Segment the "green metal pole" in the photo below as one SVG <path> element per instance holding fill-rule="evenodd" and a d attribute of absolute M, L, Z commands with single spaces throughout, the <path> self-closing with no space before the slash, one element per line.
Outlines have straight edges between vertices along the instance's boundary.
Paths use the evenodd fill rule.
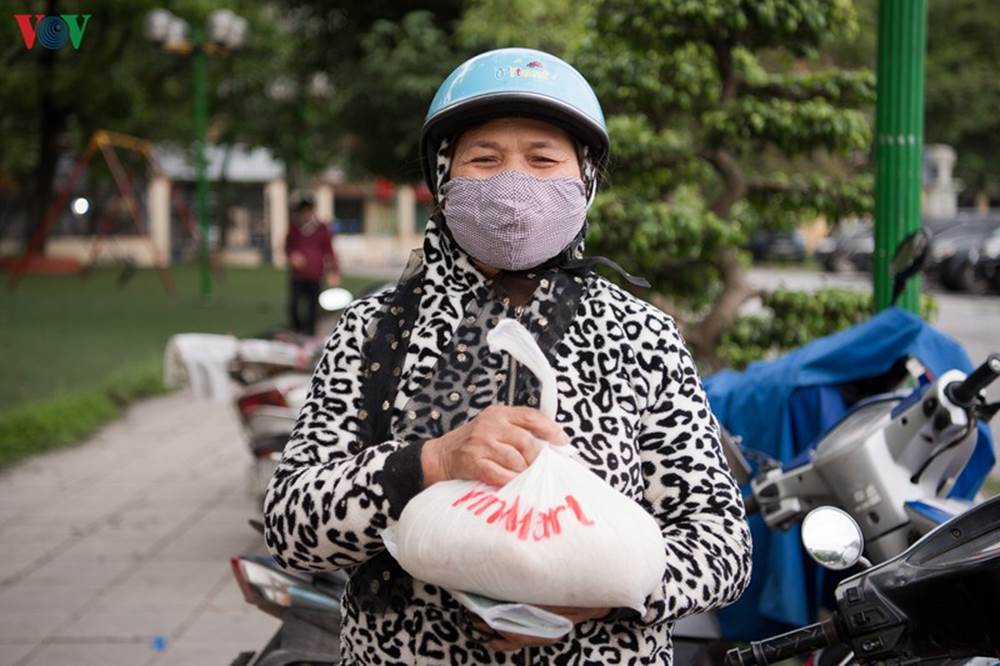
<path fill-rule="evenodd" d="M 890 263 L 894 252 L 900 241 L 921 226 L 921 199 L 924 93 L 924 67 L 926 43 L 927 0 L 879 0 L 875 166 L 876 170 L 875 245 L 873 284 L 876 310 L 881 310 L 891 305 L 892 281 Z M 920 277 L 911 280 L 896 305 L 919 314 Z"/>
<path fill-rule="evenodd" d="M 200 275 L 201 295 L 203 302 L 208 303 L 212 301 L 212 282 L 210 266 L 209 239 L 209 212 L 208 208 L 209 186 L 206 172 L 207 166 L 205 151 L 207 140 L 207 115 L 206 66 L 202 40 L 196 37 L 193 57 L 194 69 L 195 124 L 197 136 L 196 145 L 197 212 L 201 236 L 201 268 Z"/>

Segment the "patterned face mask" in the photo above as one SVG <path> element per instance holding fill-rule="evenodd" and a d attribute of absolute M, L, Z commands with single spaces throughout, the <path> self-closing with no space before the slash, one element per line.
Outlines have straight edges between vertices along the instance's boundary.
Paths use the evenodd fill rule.
<path fill-rule="evenodd" d="M 578 177 L 539 178 L 519 171 L 505 171 L 488 178 L 457 177 L 445 182 L 441 188 L 444 212 L 448 227 L 458 245 L 473 257 L 492 267 L 510 271 L 520 271 L 537 266 L 560 253 L 580 232 L 587 214 L 588 200 L 584 182 Z"/>

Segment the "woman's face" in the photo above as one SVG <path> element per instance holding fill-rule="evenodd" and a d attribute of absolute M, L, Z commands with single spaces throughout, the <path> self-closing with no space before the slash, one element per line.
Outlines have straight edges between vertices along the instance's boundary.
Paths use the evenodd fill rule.
<path fill-rule="evenodd" d="M 451 167 L 451 177 L 461 177 L 486 178 L 505 171 L 519 171 L 542 178 L 559 177 L 581 177 L 580 168 L 573 140 L 567 132 L 547 122 L 525 118 L 501 118 L 467 131 L 461 135 L 456 145 Z"/>

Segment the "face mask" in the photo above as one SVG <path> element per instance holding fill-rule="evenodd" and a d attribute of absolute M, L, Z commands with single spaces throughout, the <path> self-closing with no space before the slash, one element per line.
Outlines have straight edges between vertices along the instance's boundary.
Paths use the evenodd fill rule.
<path fill-rule="evenodd" d="M 539 178 L 519 171 L 505 171 L 488 178 L 457 177 L 446 182 L 441 189 L 447 226 L 460 247 L 473 257 L 495 268 L 518 271 L 536 266 L 557 255 L 574 239 L 582 227 L 587 211 L 587 202 L 583 181 L 576 177 Z"/>

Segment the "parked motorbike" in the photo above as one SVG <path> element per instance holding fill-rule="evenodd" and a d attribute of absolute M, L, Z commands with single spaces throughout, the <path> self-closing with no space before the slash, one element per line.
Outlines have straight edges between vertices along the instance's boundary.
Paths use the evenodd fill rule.
<path fill-rule="evenodd" d="M 236 657 L 230 666 L 334 666 L 339 663 L 340 601 L 348 580 L 346 573 L 341 571 L 309 575 L 292 573 L 280 568 L 271 557 L 264 556 L 240 556 L 231 559 L 232 571 L 246 601 L 283 623 L 261 650 L 243 652 Z M 263 534 L 263 524 L 253 519 L 249 524 Z"/>
<path fill-rule="evenodd" d="M 978 436 L 977 420 L 989 421 L 1000 409 L 1000 403 L 987 404 L 980 392 L 1000 375 L 1000 354 L 993 354 L 969 376 L 955 369 L 909 393 L 901 391 L 873 397 L 860 403 L 801 460 L 785 466 L 774 464 L 753 478 L 747 504 L 750 511 L 758 510 L 770 528 L 783 529 L 799 521 L 813 508 L 828 504 L 844 508 L 861 526 L 872 561 L 882 562 L 898 554 L 942 522 L 968 509 L 968 504 L 946 496 L 974 450 Z"/>
<path fill-rule="evenodd" d="M 311 374 L 311 368 L 301 371 L 287 372 L 248 386 L 240 393 L 235 402 L 252 460 L 247 480 L 249 494 L 256 499 L 262 498 L 278 463 L 285 445 L 292 431 L 300 409 L 307 396 Z"/>
<path fill-rule="evenodd" d="M 978 420 L 989 421 L 1000 409 L 1000 403 L 987 404 L 980 392 L 1000 375 L 1000 354 L 993 354 L 969 376 L 955 368 L 939 374 L 934 381 L 916 359 L 900 359 L 890 370 L 840 387 L 842 393 L 849 393 L 854 407 L 807 452 L 785 465 L 763 453 L 742 448 L 732 437 L 723 436 L 723 447 L 730 467 L 741 484 L 749 483 L 750 490 L 745 498 L 748 514 L 760 513 L 770 530 L 784 530 L 801 522 L 812 509 L 826 504 L 842 508 L 860 525 L 868 544 L 865 554 L 877 564 L 896 556 L 941 523 L 968 510 L 972 503 L 948 496 L 978 443 Z M 701 653 L 685 663 L 700 664 L 719 663 L 711 653 L 723 631 L 707 634 L 698 628 L 710 623 L 715 614 L 683 620 L 675 627 L 675 644 L 682 648 L 701 645 Z M 893 261 L 894 276 L 893 301 L 901 294 L 908 278 L 919 271 L 929 248 L 927 233 L 919 232 L 902 243 Z M 824 655 L 816 655 L 815 664 L 839 663 Z M 756 474 L 748 473 L 747 456 L 756 463 Z"/>
<path fill-rule="evenodd" d="M 279 375 L 291 373 L 311 373 L 323 345 L 322 338 L 282 330 L 271 332 L 241 341 L 228 365 L 229 376 L 243 386 L 259 383 Z M 321 309 L 335 318 L 354 300 L 351 291 L 337 287 L 324 290 L 319 296 L 319 304 Z"/>
<path fill-rule="evenodd" d="M 841 664 L 929 664 L 970 663 L 969 659 L 990 659 L 979 663 L 993 664 L 1000 655 L 1000 629 L 995 606 L 1000 594 L 1000 497 L 995 497 L 938 526 L 899 555 L 842 581 L 836 588 L 836 608 L 828 619 L 729 651 L 726 666 L 764 666 L 837 644 L 846 644 L 852 653 Z M 842 511 L 823 506 L 810 513 L 803 524 L 802 543 L 819 564 L 834 569 L 846 569 L 860 563 L 864 540 L 861 527 Z"/>

